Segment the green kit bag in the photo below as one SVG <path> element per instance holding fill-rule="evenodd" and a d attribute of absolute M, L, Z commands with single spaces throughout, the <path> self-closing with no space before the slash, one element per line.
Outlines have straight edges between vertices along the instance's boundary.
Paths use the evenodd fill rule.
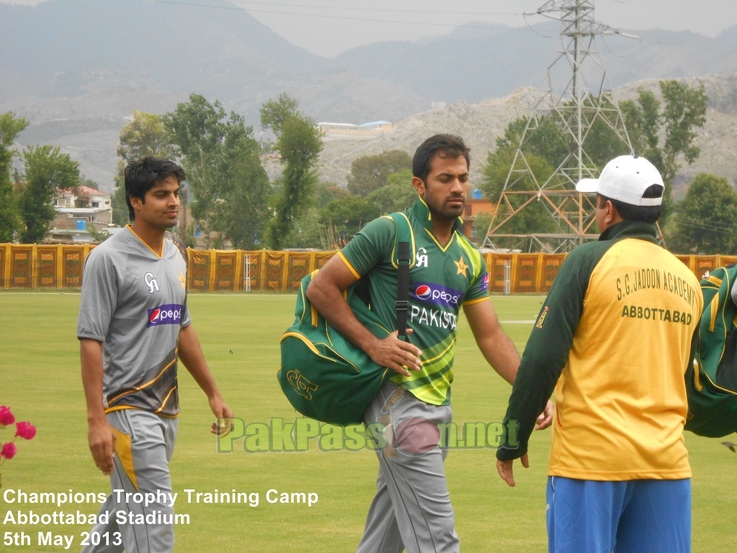
<path fill-rule="evenodd" d="M 701 287 L 704 300 L 704 309 L 700 322 L 698 333 L 698 346 L 692 366 L 686 371 L 686 384 L 689 406 L 689 410 L 685 428 L 699 435 L 710 437 L 722 437 L 737 431 L 737 306 L 732 298 L 732 289 L 737 278 L 737 265 L 717 268 L 701 281 Z"/>
<path fill-rule="evenodd" d="M 394 373 L 391 369 L 377 365 L 366 353 L 351 343 L 335 330 L 310 303 L 305 291 L 315 272 L 302 279 L 297 297 L 294 322 L 281 337 L 281 366 L 277 375 L 282 390 L 294 408 L 305 416 L 331 424 L 344 425 L 363 423 L 362 414 L 381 386 Z M 395 213 L 390 216 L 398 230 L 392 257 L 398 269 L 398 294 L 396 304 L 400 337 L 406 335 L 406 317 L 408 305 L 409 268 L 414 262 L 414 239 L 407 216 L 402 213 Z M 356 317 L 368 330 L 382 340 L 395 329 L 387 329 L 371 309 L 367 281 L 361 279 L 346 290 L 346 299 Z"/>

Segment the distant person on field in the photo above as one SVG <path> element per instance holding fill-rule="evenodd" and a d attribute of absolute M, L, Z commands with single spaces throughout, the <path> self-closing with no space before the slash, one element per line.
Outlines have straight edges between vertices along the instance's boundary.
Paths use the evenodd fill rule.
<path fill-rule="evenodd" d="M 421 144 L 414 155 L 412 184 L 419 195 L 412 207 L 405 212 L 411 225 L 416 255 L 409 277 L 408 342 L 399 339 L 396 331 L 380 341 L 356 319 L 342 293 L 362 276 L 368 279 L 373 310 L 382 318 L 387 329 L 396 329 L 397 268 L 392 264 L 396 230 L 393 219 L 382 217 L 368 223 L 340 253 L 332 258 L 313 278 L 307 290 L 308 299 L 334 328 L 365 352 L 379 365 L 390 368 L 397 373 L 383 385 L 364 414 L 364 422 L 387 424 L 388 446 L 378 450 L 379 468 L 376 493 L 368 515 L 359 553 L 398 553 L 406 549 L 408 553 L 457 552 L 460 546 L 454 527 L 454 516 L 442 463 L 448 450 L 440 450 L 438 424 L 451 422 L 451 385 L 453 381 L 457 317 L 462 306 L 478 345 L 488 362 L 507 381 L 513 383 L 520 357 L 499 323 L 488 294 L 488 274 L 481 253 L 460 231 L 468 189 L 469 151 L 461 139 L 450 135 L 434 135 Z M 541 416 L 540 426 L 550 425 L 552 404 L 547 417 Z"/>
<path fill-rule="evenodd" d="M 110 476 L 113 492 L 102 506 L 100 514 L 108 513 L 109 523 L 95 525 L 85 552 L 168 553 L 174 548 L 172 492 L 169 467 L 177 432 L 178 402 L 177 363 L 180 358 L 207 397 L 218 424 L 213 424 L 212 432 L 224 434 L 229 431 L 233 414 L 222 398 L 205 360 L 187 309 L 186 252 L 167 231 L 178 222 L 180 184 L 185 178 L 183 170 L 172 161 L 148 157 L 128 165 L 125 171 L 125 189 L 131 224 L 92 250 L 85 264 L 77 334 L 81 345 L 81 368 L 87 408 L 89 446 L 96 465 L 105 474 Z M 135 501 L 135 494 L 155 494 L 156 500 L 148 505 Z M 121 512 L 134 523 L 118 524 L 116 513 Z M 135 523 L 153 512 L 156 523 Z"/>
<path fill-rule="evenodd" d="M 699 281 L 681 261 L 657 244 L 655 223 L 660 216 L 664 185 L 658 170 L 644 158 L 628 155 L 609 161 L 598 179 L 585 179 L 576 186 L 580 192 L 596 192 L 595 216 L 601 235 L 598 241 L 576 247 L 565 260 L 535 324 L 524 353 L 505 418 L 509 430 L 505 446 L 497 451 L 499 475 L 514 487 L 513 460 L 518 459 L 527 467 L 528 440 L 536 417 L 555 388 L 556 407 L 548 472 L 547 497 L 548 552 L 553 553 L 689 553 L 691 530 L 691 472 L 683 435 L 687 403 L 684 375 L 692 359 L 692 343 L 703 307 Z"/>

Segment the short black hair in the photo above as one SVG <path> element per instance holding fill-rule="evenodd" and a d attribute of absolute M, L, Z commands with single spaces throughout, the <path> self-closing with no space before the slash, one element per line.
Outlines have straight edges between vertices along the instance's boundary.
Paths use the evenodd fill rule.
<path fill-rule="evenodd" d="M 623 220 L 646 222 L 647 223 L 655 223 L 660 217 L 662 210 L 662 205 L 650 206 L 637 206 L 607 197 L 597 193 L 597 201 L 602 202 L 598 205 L 604 205 L 608 199 L 613 205 Z M 658 184 L 653 184 L 644 191 L 642 198 L 658 198 L 663 196 L 664 187 Z"/>
<path fill-rule="evenodd" d="M 167 159 L 148 156 L 130 163 L 126 166 L 124 174 L 125 178 L 125 187 L 126 199 L 129 215 L 129 220 L 134 221 L 135 215 L 130 199 L 134 197 L 139 199 L 145 204 L 145 195 L 157 182 L 162 181 L 171 176 L 175 177 L 180 184 L 186 179 L 185 174 L 182 168 L 175 163 Z"/>
<path fill-rule="evenodd" d="M 457 136 L 448 134 L 436 134 L 423 142 L 417 149 L 414 155 L 413 162 L 413 176 L 420 178 L 424 183 L 430 171 L 430 163 L 435 155 L 439 154 L 443 157 L 457 158 L 463 156 L 466 160 L 468 166 L 470 167 L 470 149 L 464 144 L 463 139 Z"/>

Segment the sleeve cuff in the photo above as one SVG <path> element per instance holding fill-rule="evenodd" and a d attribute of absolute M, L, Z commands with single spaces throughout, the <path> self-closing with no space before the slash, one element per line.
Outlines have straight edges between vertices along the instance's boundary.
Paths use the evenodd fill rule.
<path fill-rule="evenodd" d="M 338 252 L 338 255 L 340 258 L 351 272 L 356 279 L 360 279 L 362 277 L 361 276 L 352 265 L 345 256 L 342 252 Z"/>
<path fill-rule="evenodd" d="M 501 461 L 507 461 L 517 459 L 521 457 L 528 452 L 527 447 L 521 447 L 513 449 L 501 447 L 497 450 L 496 455 L 497 459 Z"/>

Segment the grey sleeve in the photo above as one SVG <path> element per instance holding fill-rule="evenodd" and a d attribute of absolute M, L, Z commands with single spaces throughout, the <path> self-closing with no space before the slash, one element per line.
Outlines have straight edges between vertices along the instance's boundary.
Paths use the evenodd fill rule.
<path fill-rule="evenodd" d="M 111 258 L 106 252 L 96 249 L 91 252 L 84 266 L 77 334 L 78 339 L 89 338 L 102 342 L 105 338 L 117 304 L 118 290 L 118 276 Z"/>
<path fill-rule="evenodd" d="M 167 232 L 167 237 L 171 239 L 172 243 L 178 250 L 181 255 L 181 258 L 184 264 L 185 282 L 188 282 L 188 276 L 189 267 L 187 251 L 187 247 L 182 239 L 172 233 Z M 192 322 L 188 308 L 188 288 L 185 291 L 185 299 L 183 303 L 183 308 L 180 326 L 180 328 L 185 328 L 191 324 Z"/>
<path fill-rule="evenodd" d="M 181 320 L 180 327 L 180 328 L 184 328 L 188 326 L 192 323 L 191 317 L 188 308 L 188 304 L 186 298 L 185 301 Z"/>

